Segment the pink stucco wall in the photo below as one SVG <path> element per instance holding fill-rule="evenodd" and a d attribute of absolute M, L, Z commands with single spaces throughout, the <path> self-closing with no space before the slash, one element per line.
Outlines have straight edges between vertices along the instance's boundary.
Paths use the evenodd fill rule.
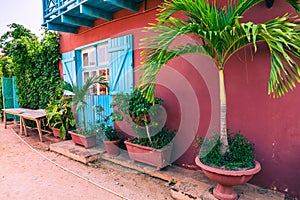
<path fill-rule="evenodd" d="M 300 132 L 300 117 L 297 104 L 300 100 L 300 90 L 299 85 L 294 91 L 279 99 L 274 99 L 267 95 L 267 86 L 270 69 L 269 54 L 265 44 L 259 44 L 259 50 L 255 55 L 250 47 L 241 51 L 226 64 L 225 71 L 225 82 L 227 91 L 228 115 L 228 128 L 235 131 L 239 130 L 255 144 L 255 150 L 257 154 L 257 159 L 262 163 L 262 171 L 252 179 L 252 183 L 265 187 L 279 190 L 300 197 Z M 178 133 L 175 139 L 175 150 L 173 154 L 173 158 L 176 164 L 193 169 L 197 168 L 194 162 L 194 158 L 197 154 L 199 147 L 195 147 L 194 140 L 198 136 L 204 136 L 218 129 L 219 124 L 218 103 L 218 75 L 214 64 L 206 58 L 195 55 L 189 55 L 172 61 L 159 74 L 156 95 L 164 99 L 164 106 L 167 112 L 167 124 L 170 128 L 177 129 Z M 130 33 L 134 35 L 134 65 L 137 69 L 140 65 L 140 57 L 139 40 L 146 35 L 140 31 L 150 22 L 154 22 L 156 12 L 153 8 L 162 1 L 148 1 L 146 10 L 143 4 L 138 14 L 121 11 L 114 16 L 118 19 L 107 23 L 100 20 L 96 22 L 96 27 L 91 29 L 81 28 L 78 35 L 62 33 L 61 42 L 61 52 L 67 52 L 77 47 L 101 40 Z M 269 10 L 261 3 L 244 15 L 243 21 L 252 20 L 256 22 L 261 22 L 294 10 L 286 4 L 284 0 L 276 0 L 274 6 Z M 183 38 L 184 42 L 193 38 Z M 135 74 L 135 81 L 139 75 Z"/>

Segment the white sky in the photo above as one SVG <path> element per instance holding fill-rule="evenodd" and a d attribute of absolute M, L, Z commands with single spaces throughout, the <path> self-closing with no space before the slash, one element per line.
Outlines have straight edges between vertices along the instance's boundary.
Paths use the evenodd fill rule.
<path fill-rule="evenodd" d="M 1 36 L 6 32 L 9 30 L 7 26 L 8 24 L 15 23 L 23 25 L 25 28 L 29 29 L 38 36 L 40 35 L 40 28 L 43 21 L 42 0 L 0 0 L 0 36 Z"/>

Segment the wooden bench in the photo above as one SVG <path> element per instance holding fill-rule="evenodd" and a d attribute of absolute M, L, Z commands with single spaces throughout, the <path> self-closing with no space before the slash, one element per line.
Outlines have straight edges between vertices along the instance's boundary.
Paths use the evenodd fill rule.
<path fill-rule="evenodd" d="M 22 136 L 23 132 L 23 127 L 25 136 L 27 136 L 26 126 L 25 119 L 31 120 L 36 122 L 37 128 L 39 135 L 40 141 L 44 142 L 43 141 L 42 132 L 43 131 L 41 127 L 42 119 L 43 121 L 46 117 L 46 113 L 44 109 L 40 109 L 36 110 L 24 108 L 12 108 L 8 109 L 1 109 L 3 110 L 4 118 L 4 124 L 5 130 L 7 127 L 7 123 L 6 114 L 10 114 L 15 115 L 20 117 L 20 133 Z"/>

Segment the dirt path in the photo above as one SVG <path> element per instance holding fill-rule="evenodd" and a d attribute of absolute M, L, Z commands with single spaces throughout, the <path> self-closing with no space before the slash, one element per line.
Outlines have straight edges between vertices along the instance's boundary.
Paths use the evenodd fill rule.
<path fill-rule="evenodd" d="M 37 133 L 31 132 L 29 137 L 23 137 L 19 138 L 11 129 L 4 129 L 2 123 L 0 125 L 0 199 L 32 200 L 33 199 L 57 199 L 61 200 L 68 199 L 83 199 L 87 200 L 92 199 L 113 199 L 130 199 L 134 200 L 145 199 L 171 200 L 169 193 L 169 187 L 166 182 L 148 176 L 126 168 L 109 163 L 103 162 L 88 166 L 52 152 L 42 150 L 47 148 L 48 143 L 39 143 Z M 24 141 L 39 149 L 38 151 L 32 149 L 24 143 Z"/>

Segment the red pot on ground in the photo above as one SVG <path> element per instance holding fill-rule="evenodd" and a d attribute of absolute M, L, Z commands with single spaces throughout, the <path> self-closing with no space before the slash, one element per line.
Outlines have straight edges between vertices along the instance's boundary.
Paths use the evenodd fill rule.
<path fill-rule="evenodd" d="M 233 190 L 232 186 L 243 184 L 247 182 L 257 173 L 261 170 L 260 162 L 256 161 L 255 162 L 255 166 L 253 169 L 237 171 L 224 170 L 211 167 L 203 164 L 200 160 L 198 156 L 195 159 L 196 164 L 201 168 L 203 172 L 208 178 L 217 183 L 218 183 L 216 187 L 215 187 L 213 191 L 213 195 L 217 198 L 221 200 L 235 200 L 239 199 L 237 193 Z"/>
<path fill-rule="evenodd" d="M 151 165 L 157 167 L 157 171 L 158 170 L 171 164 L 171 157 L 172 149 L 173 145 L 171 144 L 164 147 L 160 149 L 155 149 L 150 147 L 138 145 L 139 144 L 134 144 L 128 141 L 123 142 L 125 143 L 129 156 L 132 161 L 137 161 Z"/>
<path fill-rule="evenodd" d="M 83 146 L 86 148 L 90 148 L 95 146 L 96 144 L 96 134 L 90 135 L 84 135 L 78 134 L 72 131 L 68 131 L 69 134 L 71 135 L 73 143 Z"/>
<path fill-rule="evenodd" d="M 119 149 L 118 145 L 120 142 L 120 140 L 112 141 L 108 141 L 104 140 L 104 144 L 108 155 L 113 157 L 118 156 L 120 152 Z"/>
<path fill-rule="evenodd" d="M 59 138 L 60 136 L 59 135 L 59 131 L 60 129 L 52 127 L 51 127 L 53 135 L 55 136 L 53 137 Z"/>

